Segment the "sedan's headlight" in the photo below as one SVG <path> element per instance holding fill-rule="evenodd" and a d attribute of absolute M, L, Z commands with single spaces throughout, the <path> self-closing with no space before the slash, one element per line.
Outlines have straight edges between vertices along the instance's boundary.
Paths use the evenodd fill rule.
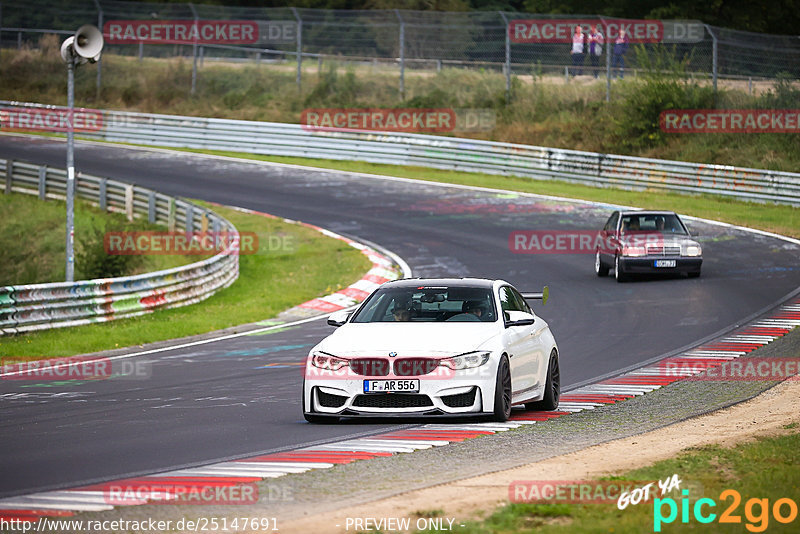
<path fill-rule="evenodd" d="M 646 250 L 644 246 L 639 246 L 625 245 L 622 250 L 622 255 L 625 256 L 633 257 L 646 256 Z"/>
<path fill-rule="evenodd" d="M 479 367 L 485 364 L 489 361 L 491 354 L 490 352 L 486 352 L 477 351 L 449 358 L 440 359 L 440 365 L 455 370 L 459 370 Z"/>
<path fill-rule="evenodd" d="M 684 246 L 683 256 L 695 257 L 701 256 L 702 250 L 699 244 L 689 244 Z"/>
<path fill-rule="evenodd" d="M 348 360 L 336 357 L 323 352 L 316 352 L 312 355 L 311 364 L 315 367 L 326 370 L 333 371 L 337 371 L 349 365 Z"/>

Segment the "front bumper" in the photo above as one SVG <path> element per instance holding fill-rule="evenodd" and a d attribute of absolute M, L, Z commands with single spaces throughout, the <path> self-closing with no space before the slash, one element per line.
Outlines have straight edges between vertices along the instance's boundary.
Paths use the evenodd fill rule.
<path fill-rule="evenodd" d="M 342 379 L 306 378 L 304 386 L 304 408 L 307 413 L 345 417 L 356 416 L 368 416 L 375 417 L 396 416 L 477 415 L 493 412 L 494 406 L 495 372 L 489 372 L 491 366 L 487 364 L 486 376 L 465 378 L 456 376 L 447 378 L 401 377 L 421 380 L 418 393 L 364 393 L 364 380 L 369 377 Z M 370 377 L 374 379 L 382 379 L 386 377 Z"/>
<path fill-rule="evenodd" d="M 700 272 L 702 264 L 702 257 L 641 256 L 643 257 L 620 257 L 619 261 L 623 272 L 628 273 L 681 273 Z M 675 267 L 656 267 L 655 265 L 657 260 L 675 260 Z"/>

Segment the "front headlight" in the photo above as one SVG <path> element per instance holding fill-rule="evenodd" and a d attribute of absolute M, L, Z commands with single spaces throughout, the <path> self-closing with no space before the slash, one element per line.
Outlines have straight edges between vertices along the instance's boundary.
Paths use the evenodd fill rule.
<path fill-rule="evenodd" d="M 449 358 L 440 359 L 440 365 L 448 368 L 452 370 L 459 370 L 479 367 L 487 363 L 490 359 L 491 353 L 489 352 L 476 351 Z"/>
<path fill-rule="evenodd" d="M 634 257 L 645 256 L 646 254 L 646 250 L 644 246 L 639 246 L 625 245 L 622 250 L 622 256 Z"/>
<path fill-rule="evenodd" d="M 684 246 L 683 256 L 696 257 L 702 255 L 702 250 L 699 244 L 690 244 Z"/>
<path fill-rule="evenodd" d="M 316 352 L 312 355 L 311 364 L 315 367 L 326 370 L 333 371 L 337 371 L 349 365 L 348 360 L 336 357 L 323 352 Z"/>

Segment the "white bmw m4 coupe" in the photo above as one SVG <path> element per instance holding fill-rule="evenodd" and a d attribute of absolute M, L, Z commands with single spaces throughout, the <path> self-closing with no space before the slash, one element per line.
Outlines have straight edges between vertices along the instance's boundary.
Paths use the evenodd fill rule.
<path fill-rule="evenodd" d="M 512 405 L 524 404 L 527 409 L 554 410 L 558 405 L 560 393 L 559 355 L 557 344 L 546 322 L 534 314 L 525 298 L 547 300 L 547 287 L 543 293 L 523 294 L 503 280 L 466 279 L 404 279 L 386 283 L 371 294 L 355 311 L 334 313 L 327 321 L 336 330 L 311 350 L 306 361 L 303 391 L 303 408 L 305 419 L 310 422 L 332 422 L 341 417 L 364 416 L 377 417 L 400 416 L 481 416 L 504 422 L 510 417 Z"/>

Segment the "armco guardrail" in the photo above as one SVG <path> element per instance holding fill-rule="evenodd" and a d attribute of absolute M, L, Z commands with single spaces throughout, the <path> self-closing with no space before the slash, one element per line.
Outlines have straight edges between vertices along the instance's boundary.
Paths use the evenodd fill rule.
<path fill-rule="evenodd" d="M 291 124 L 109 111 L 98 111 L 103 118 L 97 129 L 79 135 L 100 140 L 158 146 L 231 151 L 259 154 L 334 159 L 408 165 L 545 179 L 556 179 L 598 186 L 642 190 L 646 189 L 692 193 L 708 193 L 746 200 L 800 205 L 800 174 L 729 166 L 652 159 L 431 135 L 358 131 L 322 131 Z M 16 102 L 0 101 L 0 125 L 3 113 L 14 112 L 14 108 L 28 108 L 31 115 L 64 112 L 64 108 Z"/>
<path fill-rule="evenodd" d="M 228 249 L 205 260 L 166 270 L 133 276 L 59 283 L 49 283 L 0 287 L 0 335 L 79 325 L 141 315 L 157 309 L 176 307 L 195 303 L 232 284 L 238 277 L 239 263 L 235 240 Z M 76 196 L 95 202 L 103 209 L 125 213 L 130 220 L 135 216 L 146 217 L 150 222 L 166 224 L 171 230 L 228 232 L 239 235 L 232 224 L 215 213 L 185 201 L 130 184 L 79 173 L 76 178 Z M 41 198 L 64 198 L 66 189 L 66 170 L 9 160 L 0 160 L 0 176 L 5 177 L 5 191 L 37 195 Z"/>

